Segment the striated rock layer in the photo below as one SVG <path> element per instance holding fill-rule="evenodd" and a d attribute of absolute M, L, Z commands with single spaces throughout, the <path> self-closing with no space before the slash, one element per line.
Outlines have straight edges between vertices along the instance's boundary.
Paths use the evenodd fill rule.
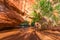
<path fill-rule="evenodd" d="M 11 9 L 9 9 L 7 6 L 9 6 L 10 7 L 9 5 L 7 5 L 7 4 L 5 5 L 5 3 L 4 0 L 2 0 L 0 1 L 0 29 L 4 27 L 12 27 L 12 26 L 16 26 L 18 25 L 25 20 L 19 15 L 22 14 L 23 12 L 19 11 L 21 13 L 20 14 L 12 9 L 13 7 L 11 7 Z M 16 8 L 18 10 L 18 9 Z M 7 5 L 7 6 L 6 6 Z"/>
<path fill-rule="evenodd" d="M 3 27 L 12 27 L 12 26 L 16 26 L 19 25 L 20 23 L 23 22 L 26 18 L 25 18 L 28 12 L 29 11 L 31 10 L 31 7 L 30 7 L 34 3 L 34 0 L 0 0 L 0 28 L 3 28 Z M 28 17 L 27 18 L 28 18 Z"/>
<path fill-rule="evenodd" d="M 3 0 L 6 2 L 4 3 L 8 5 L 5 6 L 9 5 L 10 7 L 8 8 L 11 8 L 13 6 L 18 9 L 26 13 L 27 13 L 32 10 L 32 5 L 35 4 L 35 0 Z"/>

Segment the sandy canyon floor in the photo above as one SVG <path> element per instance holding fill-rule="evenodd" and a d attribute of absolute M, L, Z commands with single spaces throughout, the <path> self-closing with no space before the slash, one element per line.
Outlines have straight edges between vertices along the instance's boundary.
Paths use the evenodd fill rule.
<path fill-rule="evenodd" d="M 2 31 L 0 31 L 0 40 L 60 40 L 60 32 L 58 31 L 53 31 L 49 30 L 39 31 L 34 29 L 36 28 L 28 27 L 30 28 L 26 28 L 14 29 Z"/>

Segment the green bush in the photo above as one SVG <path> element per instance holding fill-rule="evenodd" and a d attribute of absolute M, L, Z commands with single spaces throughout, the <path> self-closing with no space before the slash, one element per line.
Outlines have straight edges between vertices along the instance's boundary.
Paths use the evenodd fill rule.
<path fill-rule="evenodd" d="M 51 20 L 54 21 L 51 23 L 53 26 L 55 24 L 57 25 L 58 21 L 60 21 L 60 18 L 59 17 L 60 17 L 60 4 L 57 5 L 55 7 L 53 7 L 56 4 L 52 5 L 52 3 L 49 0 L 47 1 L 47 0 L 38 0 L 38 1 L 37 0 L 35 5 L 33 5 L 33 12 L 32 13 L 34 17 L 33 17 L 33 22 L 36 22 L 37 21 L 41 22 L 42 21 L 42 18 L 47 17 L 48 19 L 45 19 L 45 20 L 50 20 L 51 21 Z M 53 13 L 56 9 L 58 13 L 57 13 L 58 14 L 58 17 L 55 16 Z M 57 1 L 57 0 L 54 0 L 57 1 L 56 3 L 60 3 L 60 2 Z M 47 22 L 49 26 L 49 22 Z M 39 10 L 39 12 L 37 12 Z M 42 25 L 44 22 L 43 22 Z M 54 1 L 53 1 L 54 2 Z M 43 20 L 44 21 L 44 20 Z"/>

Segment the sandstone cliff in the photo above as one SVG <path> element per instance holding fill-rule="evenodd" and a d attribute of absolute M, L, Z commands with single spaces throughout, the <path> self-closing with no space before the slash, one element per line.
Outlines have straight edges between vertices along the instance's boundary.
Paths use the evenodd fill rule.
<path fill-rule="evenodd" d="M 25 20 L 19 15 L 24 13 L 19 10 L 19 13 L 17 12 L 18 10 L 16 7 L 13 7 L 13 6 L 11 8 L 7 8 L 10 7 L 9 5 L 5 4 L 5 1 L 4 0 L 0 1 L 0 28 L 3 28 L 3 27 L 12 27 L 12 26 L 16 26 L 18 25 Z M 14 9 L 17 9 L 16 11 Z M 19 13 L 21 13 L 19 14 Z M 7 6 L 6 5 L 7 5 Z"/>

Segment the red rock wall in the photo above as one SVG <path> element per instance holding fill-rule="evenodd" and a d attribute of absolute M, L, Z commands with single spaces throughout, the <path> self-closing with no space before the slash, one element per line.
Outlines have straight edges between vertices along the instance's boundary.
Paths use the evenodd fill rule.
<path fill-rule="evenodd" d="M 33 0 L 7 0 L 6 3 L 7 1 L 9 5 L 17 7 L 18 9 L 26 13 L 31 10 L 31 6 L 36 2 Z"/>
<path fill-rule="evenodd" d="M 33 0 L 21 0 L 20 3 L 19 8 L 20 6 L 20 10 L 22 10 L 22 11 L 27 13 L 30 9 L 31 11 L 31 6 L 33 5 L 35 1 Z"/>
<path fill-rule="evenodd" d="M 26 14 L 29 13 L 30 10 L 31 10 L 31 6 L 32 6 L 32 4 L 34 4 L 34 0 L 0 0 L 0 28 L 3 28 L 3 27 L 8 27 L 8 26 L 16 26 L 19 25 L 20 23 L 25 21 L 24 18 L 22 17 L 22 15 L 20 15 L 20 14 L 23 14 L 23 13 Z M 19 13 L 21 13 L 19 14 Z M 26 15 L 25 15 L 26 16 Z M 26 18 L 25 18 L 26 19 Z"/>

